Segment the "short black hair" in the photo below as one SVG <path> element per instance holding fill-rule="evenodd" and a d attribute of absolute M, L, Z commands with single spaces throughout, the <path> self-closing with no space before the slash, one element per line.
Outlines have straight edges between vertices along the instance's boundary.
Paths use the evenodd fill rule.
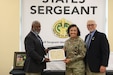
<path fill-rule="evenodd" d="M 77 29 L 77 36 L 80 36 L 80 31 L 76 24 L 72 24 L 68 27 L 67 32 L 68 36 L 70 36 L 69 31 L 72 27 L 76 27 Z"/>

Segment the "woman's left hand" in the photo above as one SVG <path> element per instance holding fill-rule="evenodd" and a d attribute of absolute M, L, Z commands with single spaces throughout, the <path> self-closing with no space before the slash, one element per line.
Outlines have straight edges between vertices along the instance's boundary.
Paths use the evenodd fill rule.
<path fill-rule="evenodd" d="M 69 63 L 70 61 L 70 59 L 65 59 L 64 61 L 65 63 Z"/>

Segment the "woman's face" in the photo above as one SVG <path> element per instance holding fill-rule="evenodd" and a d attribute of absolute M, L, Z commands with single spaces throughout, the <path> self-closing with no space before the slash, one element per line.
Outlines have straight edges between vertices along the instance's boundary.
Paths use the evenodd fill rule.
<path fill-rule="evenodd" d="M 78 34 L 77 29 L 77 27 L 72 27 L 71 29 L 70 27 L 69 34 L 71 38 L 73 38 L 77 37 L 77 32 Z"/>

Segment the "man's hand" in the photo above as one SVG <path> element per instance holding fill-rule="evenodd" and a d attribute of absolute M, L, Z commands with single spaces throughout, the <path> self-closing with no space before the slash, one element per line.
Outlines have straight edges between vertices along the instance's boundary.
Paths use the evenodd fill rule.
<path fill-rule="evenodd" d="M 46 62 L 50 62 L 49 58 L 45 58 L 44 62 L 45 61 Z"/>
<path fill-rule="evenodd" d="M 48 53 L 49 49 L 45 49 L 45 52 Z"/>
<path fill-rule="evenodd" d="M 102 73 L 106 72 L 106 67 L 105 66 L 101 66 L 100 69 L 101 74 Z"/>

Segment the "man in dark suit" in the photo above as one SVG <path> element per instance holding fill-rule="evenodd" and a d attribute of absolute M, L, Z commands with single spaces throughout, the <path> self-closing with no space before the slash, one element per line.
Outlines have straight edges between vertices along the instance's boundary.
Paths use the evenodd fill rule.
<path fill-rule="evenodd" d="M 106 75 L 106 67 L 108 66 L 109 54 L 110 50 L 109 49 L 109 44 L 105 34 L 100 32 L 96 30 L 96 26 L 97 26 L 95 21 L 93 20 L 88 20 L 87 25 L 87 29 L 88 29 L 90 33 L 87 35 L 86 34 L 85 41 L 87 46 L 87 50 L 85 59 L 86 65 L 86 75 Z"/>
<path fill-rule="evenodd" d="M 35 20 L 32 24 L 32 26 L 31 30 L 27 36 L 25 38 L 24 42 L 25 44 L 26 58 L 24 65 L 24 70 L 26 74 L 27 75 L 41 75 L 41 71 L 42 73 L 44 68 L 45 70 L 46 66 L 46 62 L 50 61 L 49 60 L 48 58 L 45 58 L 46 52 L 45 47 L 44 49 L 43 43 L 39 35 L 38 35 L 41 29 L 41 27 L 40 22 L 36 21 Z"/>

